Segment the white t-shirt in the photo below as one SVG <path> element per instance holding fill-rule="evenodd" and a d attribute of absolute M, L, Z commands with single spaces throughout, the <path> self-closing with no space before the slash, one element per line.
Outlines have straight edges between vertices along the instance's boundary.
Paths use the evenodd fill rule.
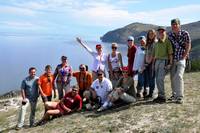
<path fill-rule="evenodd" d="M 109 60 L 111 63 L 112 68 L 113 70 L 117 68 L 120 68 L 119 61 L 119 57 L 118 59 L 119 54 L 118 56 L 119 52 L 116 52 L 116 56 L 114 57 L 112 57 L 112 54 L 109 54 Z"/>
<path fill-rule="evenodd" d="M 101 83 L 100 84 L 99 79 L 97 79 L 94 81 L 93 82 L 91 86 L 91 88 L 93 88 L 97 95 L 98 96 L 101 98 L 102 105 L 107 99 L 107 97 L 110 91 L 111 93 L 112 89 L 112 84 L 110 80 L 104 77 Z"/>
<path fill-rule="evenodd" d="M 139 70 L 137 71 L 141 70 L 144 65 L 145 54 L 145 50 L 143 50 L 141 46 L 138 46 L 136 52 L 134 61 L 133 68 L 134 71 Z"/>
<path fill-rule="evenodd" d="M 92 52 L 94 51 L 90 52 L 90 54 L 93 56 L 93 60 L 92 71 L 98 72 L 96 71 L 99 70 L 99 69 L 103 71 L 105 71 L 105 69 L 107 61 L 107 55 L 103 53 L 100 55 L 97 54 L 97 52 Z"/>
<path fill-rule="evenodd" d="M 103 71 L 105 71 L 106 66 L 107 62 L 107 55 L 103 53 L 100 55 L 99 56 L 97 52 L 95 52 L 85 44 L 83 43 L 81 43 L 84 48 L 93 56 L 93 60 L 92 69 L 91 67 L 92 71 L 93 71 L 97 72 L 99 69 Z"/>

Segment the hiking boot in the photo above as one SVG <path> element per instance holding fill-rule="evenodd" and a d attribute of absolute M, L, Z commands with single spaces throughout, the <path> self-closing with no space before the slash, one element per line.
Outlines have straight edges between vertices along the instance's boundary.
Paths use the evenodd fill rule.
<path fill-rule="evenodd" d="M 150 94 L 146 96 L 145 99 L 148 99 L 146 100 L 151 99 L 153 98 L 152 94 Z"/>
<path fill-rule="evenodd" d="M 178 98 L 176 101 L 177 104 L 183 104 L 184 102 L 182 98 Z"/>
<path fill-rule="evenodd" d="M 175 96 L 170 96 L 172 97 L 168 98 L 168 101 L 175 101 L 175 99 L 176 101 Z"/>
<path fill-rule="evenodd" d="M 148 94 L 146 90 L 145 92 L 144 90 L 143 95 L 145 97 L 149 96 L 146 94 Z"/>
<path fill-rule="evenodd" d="M 166 101 L 166 99 L 161 97 L 157 97 L 157 98 L 153 100 L 153 102 L 158 103 L 165 103 Z"/>
<path fill-rule="evenodd" d="M 139 98 L 143 98 L 143 95 L 140 93 L 136 93 L 136 97 Z"/>

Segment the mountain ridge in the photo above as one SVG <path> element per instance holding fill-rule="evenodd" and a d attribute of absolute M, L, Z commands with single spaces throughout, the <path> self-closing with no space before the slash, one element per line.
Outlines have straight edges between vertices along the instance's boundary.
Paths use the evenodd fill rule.
<path fill-rule="evenodd" d="M 131 35 L 134 36 L 136 42 L 137 44 L 137 38 L 142 35 L 144 35 L 146 36 L 148 30 L 153 29 L 157 29 L 159 25 L 142 23 L 138 22 L 134 22 L 136 23 L 132 23 L 120 28 L 110 31 L 109 31 L 106 33 L 100 38 L 102 42 L 108 42 L 106 43 L 116 42 L 122 44 L 126 44 L 127 38 L 127 37 Z M 190 23 L 181 25 L 181 29 L 188 31 L 190 35 L 192 42 L 192 47 L 195 47 L 194 51 L 193 48 L 192 50 L 192 58 L 200 58 L 200 53 L 196 50 L 199 50 L 200 48 L 200 21 Z M 170 32 L 171 28 L 170 25 L 169 27 L 165 26 L 168 32 L 169 30 Z"/>

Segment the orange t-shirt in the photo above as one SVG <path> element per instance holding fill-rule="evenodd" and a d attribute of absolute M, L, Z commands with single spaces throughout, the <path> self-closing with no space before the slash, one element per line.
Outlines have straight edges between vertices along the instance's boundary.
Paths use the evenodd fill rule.
<path fill-rule="evenodd" d="M 40 76 L 38 82 L 39 86 L 40 85 L 43 92 L 46 96 L 51 96 L 52 95 L 52 91 L 54 82 L 54 76 L 52 75 L 50 75 L 49 79 L 46 74 L 44 74 Z"/>
<path fill-rule="evenodd" d="M 73 72 L 73 76 L 77 78 L 76 79 L 80 89 L 86 89 L 90 87 L 92 83 L 92 74 L 88 72 L 84 73 L 78 72 Z"/>

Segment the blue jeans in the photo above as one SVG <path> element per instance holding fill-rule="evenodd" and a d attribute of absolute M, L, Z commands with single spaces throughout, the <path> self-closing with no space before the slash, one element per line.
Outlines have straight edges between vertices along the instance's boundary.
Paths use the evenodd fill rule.
<path fill-rule="evenodd" d="M 152 95 L 155 88 L 155 72 L 152 67 L 152 64 L 148 64 L 150 65 L 146 66 L 146 68 L 144 72 L 144 77 L 146 86 L 144 87 L 149 87 L 149 95 L 153 96 Z"/>
<path fill-rule="evenodd" d="M 138 71 L 138 80 L 137 89 L 137 93 L 140 93 L 142 90 L 145 84 L 144 74 L 145 72 L 143 70 L 143 73 L 139 73 Z"/>

